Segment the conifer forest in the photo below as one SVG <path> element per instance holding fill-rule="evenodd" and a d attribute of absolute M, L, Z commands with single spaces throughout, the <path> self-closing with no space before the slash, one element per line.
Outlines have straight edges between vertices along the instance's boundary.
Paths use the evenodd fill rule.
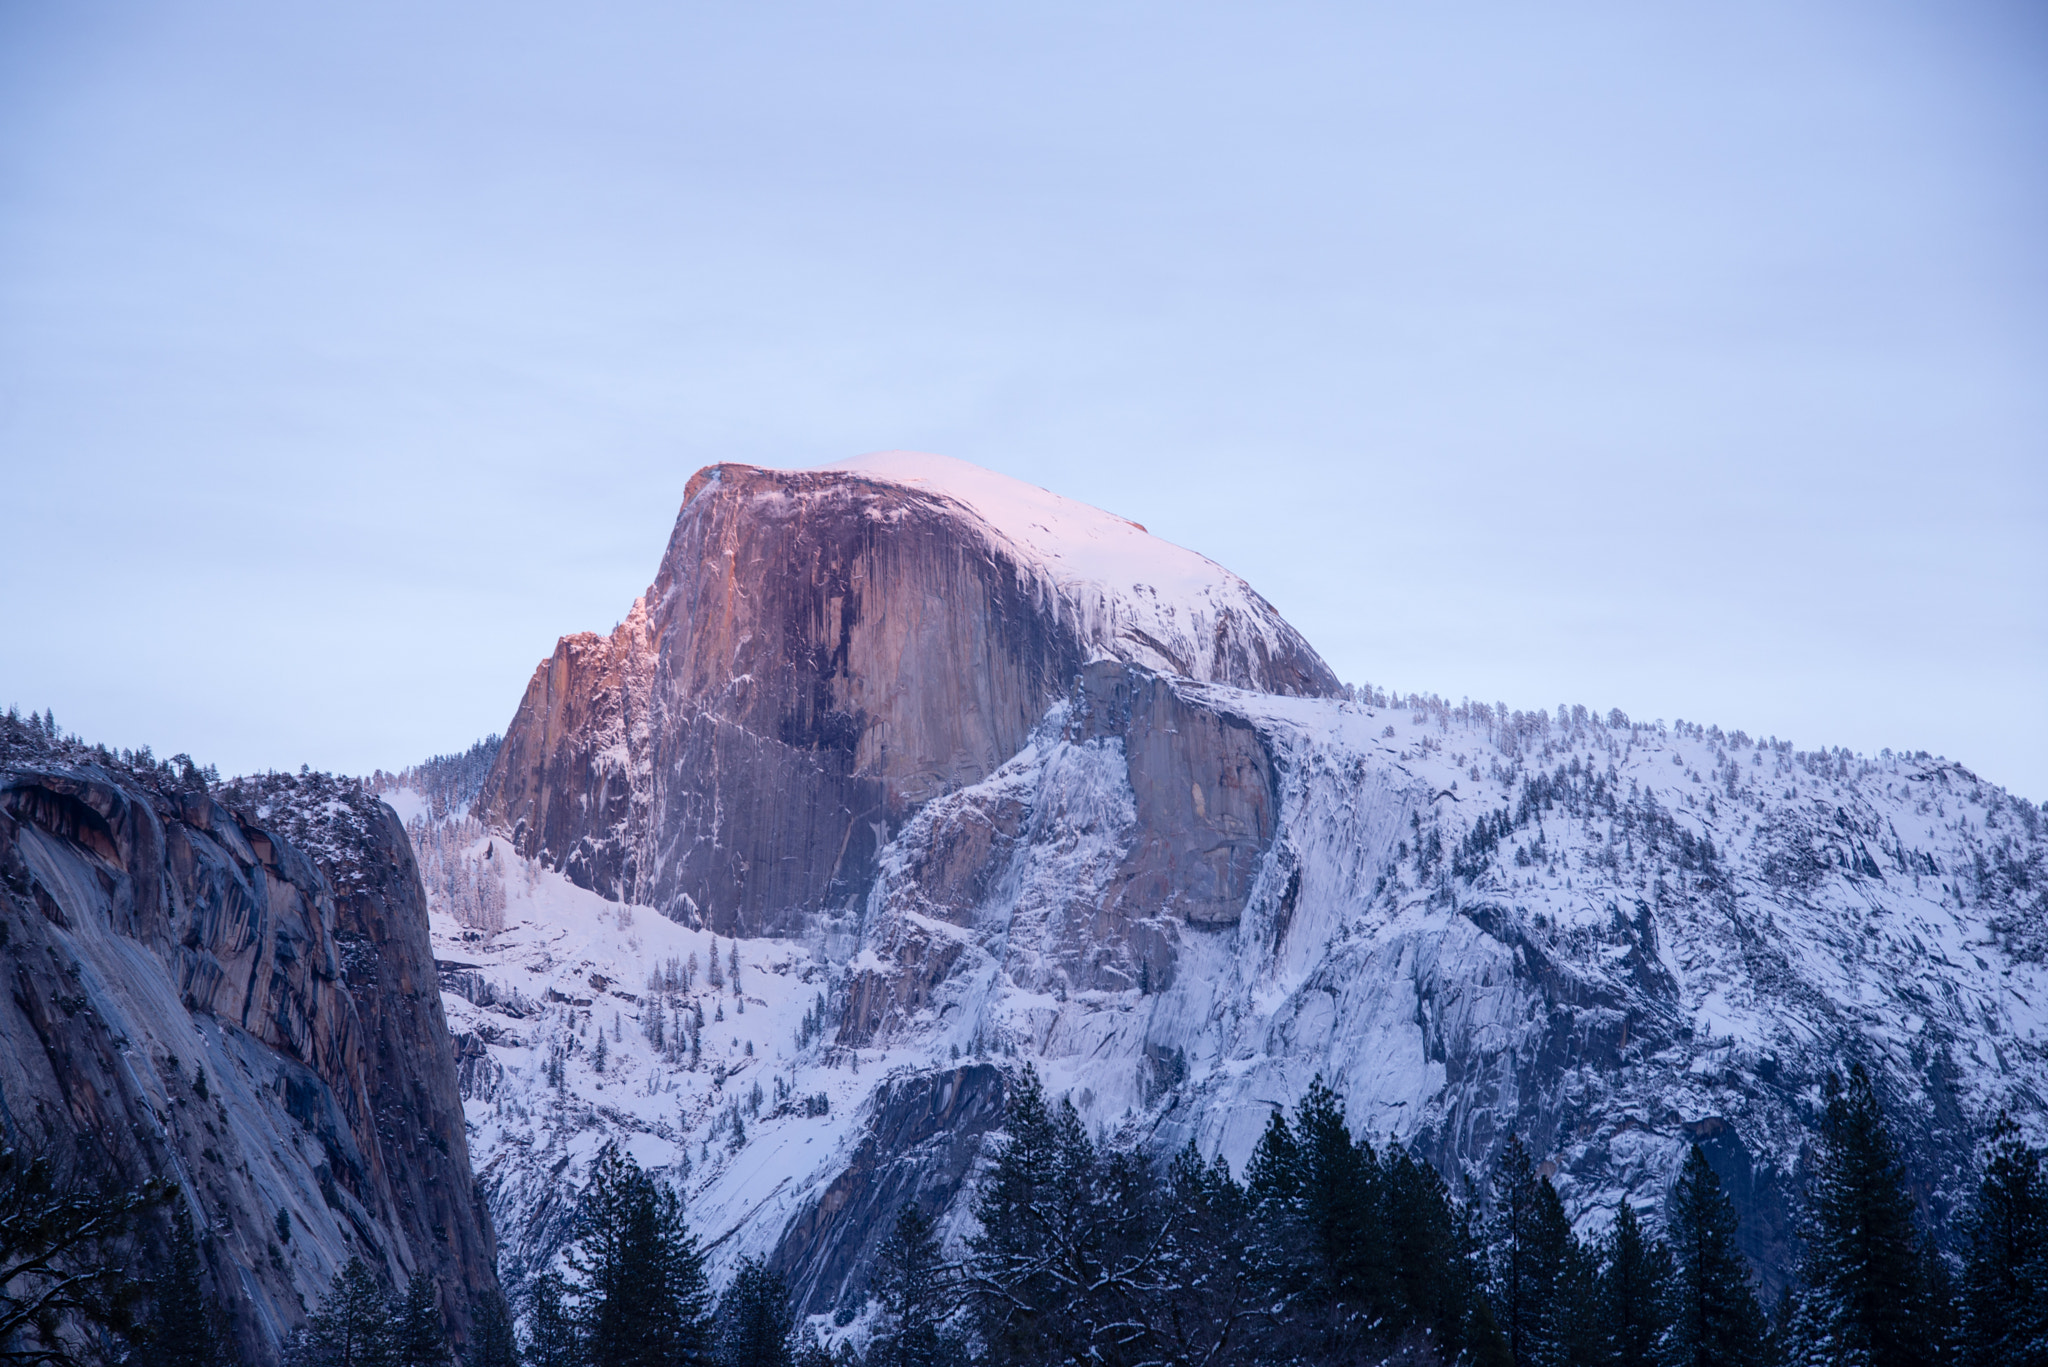
<path fill-rule="evenodd" d="M 2048 1182 L 2042 1155 L 2003 1123 L 1987 1136 L 1977 1197 L 1952 1230 L 1927 1229 L 1916 1214 L 1895 1143 L 1865 1074 L 1855 1068 L 1832 1082 L 1803 1207 L 1806 1254 L 1797 1279 L 1767 1305 L 1734 1241 L 1736 1214 L 1697 1147 L 1659 1210 L 1622 1205 L 1605 1237 L 1577 1237 L 1551 1181 L 1514 1140 L 1485 1190 L 1461 1195 L 1404 1151 L 1352 1133 L 1332 1092 L 1317 1084 L 1291 1114 L 1276 1113 L 1243 1175 L 1186 1150 L 1161 1163 L 1094 1143 L 1071 1105 L 1048 1097 L 1034 1076 L 1021 1078 L 1008 1132 L 974 1207 L 974 1229 L 949 1253 L 927 1213 L 911 1202 L 899 1210 L 868 1274 L 873 1307 L 864 1348 L 799 1323 L 781 1278 L 757 1261 L 745 1261 L 722 1296 L 711 1296 L 702 1252 L 675 1191 L 613 1147 L 602 1152 L 583 1195 L 566 1273 L 540 1279 L 518 1336 L 502 1306 L 488 1306 L 466 1367 L 973 1367 L 1281 1367 L 1288 1364 L 1493 1364 L 1503 1367 L 2031 1367 L 2048 1362 Z M 298 1367 L 421 1367 L 450 1361 L 424 1282 L 387 1295 L 353 1262 L 338 1278 L 286 1360 Z M 194 1335 L 173 1304 L 158 1313 L 157 1342 L 179 1344 L 178 1364 L 208 1361 L 183 1345 Z"/>

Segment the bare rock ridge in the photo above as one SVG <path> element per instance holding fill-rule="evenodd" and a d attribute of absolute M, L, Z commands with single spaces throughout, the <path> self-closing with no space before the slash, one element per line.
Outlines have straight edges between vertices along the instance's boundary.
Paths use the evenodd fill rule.
<path fill-rule="evenodd" d="M 204 788 L 0 721 L 0 967 L 11 988 L 0 1008 L 0 1113 L 13 1140 L 43 1145 L 112 1180 L 176 1179 L 197 1229 L 208 1230 L 206 1279 L 230 1313 L 238 1361 L 268 1363 L 347 1257 L 359 1253 L 398 1285 L 421 1273 L 438 1282 L 458 1339 L 466 1332 L 473 1297 L 496 1293 L 495 1236 L 472 1179 L 452 1048 L 442 1011 L 421 884 L 405 832 L 390 809 L 351 784 L 282 775 L 217 798 Z"/>
<path fill-rule="evenodd" d="M 1091 659 L 1121 661 L 1172 675 L 1284 694 L 1334 696 L 1340 685 L 1312 649 L 1240 579 L 1124 520 L 946 458 L 892 453 L 825 470 L 789 471 L 719 464 L 694 475 L 654 584 L 610 637 L 568 636 L 534 674 L 478 803 L 479 815 L 510 832 L 517 848 L 596 891 L 730 934 L 789 933 L 817 913 L 852 914 L 873 882 L 878 851 L 923 803 L 983 778 L 1012 755 Z"/>

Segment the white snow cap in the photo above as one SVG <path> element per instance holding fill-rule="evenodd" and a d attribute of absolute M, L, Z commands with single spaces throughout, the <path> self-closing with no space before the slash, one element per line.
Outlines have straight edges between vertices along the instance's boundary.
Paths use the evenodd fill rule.
<path fill-rule="evenodd" d="M 1227 654 L 1256 659 L 1246 648 L 1258 637 L 1270 656 L 1313 652 L 1243 579 L 1205 557 L 1151 535 L 1141 524 L 956 458 L 912 451 L 883 451 L 819 467 L 926 491 L 954 500 L 977 515 L 1021 569 L 1040 579 L 1079 614 L 1085 636 L 1106 654 L 1158 671 L 1220 682 L 1251 683 L 1234 677 Z"/>

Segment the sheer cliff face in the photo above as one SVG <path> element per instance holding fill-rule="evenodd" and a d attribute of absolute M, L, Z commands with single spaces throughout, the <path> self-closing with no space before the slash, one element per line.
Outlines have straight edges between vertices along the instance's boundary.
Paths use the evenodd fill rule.
<path fill-rule="evenodd" d="M 644 781 L 650 694 L 655 656 L 644 598 L 608 637 L 585 632 L 560 639 L 552 656 L 535 669 L 486 787 L 505 824 L 519 827 L 521 848 L 529 853 L 548 852 L 550 862 L 582 885 L 620 897 L 637 886 L 636 839 L 646 826 L 649 791 Z"/>
<path fill-rule="evenodd" d="M 8 1141 L 53 1148 L 63 1160 L 120 1181 L 163 1176 L 180 1182 L 196 1227 L 209 1231 L 207 1278 L 231 1313 L 241 1361 L 267 1362 L 341 1264 L 358 1252 L 398 1283 L 419 1272 L 437 1280 L 458 1334 L 466 1328 L 472 1297 L 495 1290 L 494 1236 L 472 1184 L 452 1051 L 441 1009 L 420 884 L 405 834 L 390 810 L 354 789 L 298 792 L 318 780 L 279 778 L 223 802 L 152 773 L 96 763 L 82 748 L 41 743 L 16 726 L 0 739 L 0 966 L 11 987 L 0 1013 L 0 1093 Z"/>
<path fill-rule="evenodd" d="M 1277 693 L 1330 694 L 1337 682 L 1310 648 L 1237 578 L 1112 516 L 938 457 L 875 457 L 860 468 L 793 472 L 717 465 L 694 476 L 656 581 L 611 638 L 567 637 L 533 678 L 478 806 L 486 818 L 512 831 L 518 848 L 598 891 L 732 934 L 787 933 L 814 913 L 851 909 L 873 882 L 877 850 L 925 802 L 983 778 L 1016 751 L 1089 660 L 1105 657 Z"/>

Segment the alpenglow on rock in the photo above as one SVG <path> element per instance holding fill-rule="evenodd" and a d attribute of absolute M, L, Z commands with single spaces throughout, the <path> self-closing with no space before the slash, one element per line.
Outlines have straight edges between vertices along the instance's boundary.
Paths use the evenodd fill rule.
<path fill-rule="evenodd" d="M 817 912 L 855 912 L 874 878 L 877 851 L 925 801 L 981 779 L 1011 756 L 1089 660 L 1116 660 L 1173 676 L 1283 694 L 1334 697 L 1340 684 L 1308 644 L 1236 575 L 1123 519 L 946 457 L 892 452 L 806 472 L 718 464 L 694 475 L 655 582 L 610 636 L 566 636 L 531 679 L 476 810 L 510 833 L 519 851 L 614 899 L 653 905 L 672 917 L 730 933 L 789 933 Z"/>

